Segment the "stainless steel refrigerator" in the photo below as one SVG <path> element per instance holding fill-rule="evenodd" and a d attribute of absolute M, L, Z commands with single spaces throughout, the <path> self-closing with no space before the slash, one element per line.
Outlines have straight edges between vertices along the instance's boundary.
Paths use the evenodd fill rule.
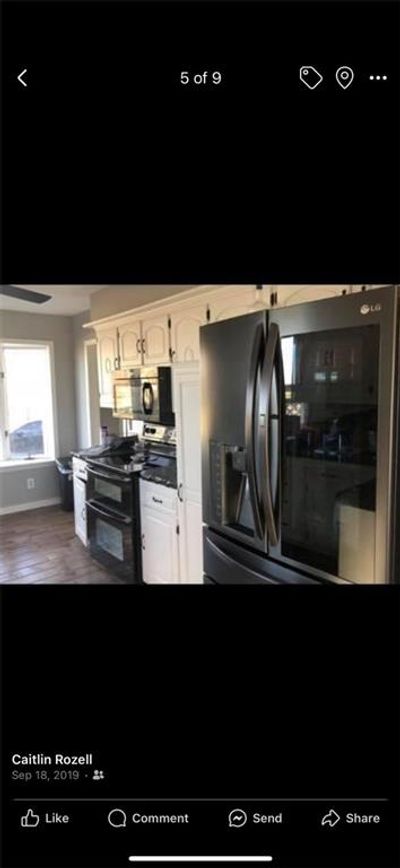
<path fill-rule="evenodd" d="M 207 580 L 218 583 L 303 582 L 385 583 L 399 580 L 400 488 L 399 457 L 399 289 L 394 286 L 320 301 L 262 311 L 201 327 L 201 390 L 204 569 Z"/>

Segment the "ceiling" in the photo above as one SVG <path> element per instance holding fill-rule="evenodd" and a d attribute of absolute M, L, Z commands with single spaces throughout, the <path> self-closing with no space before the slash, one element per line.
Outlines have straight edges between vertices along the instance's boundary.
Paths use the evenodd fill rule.
<path fill-rule="evenodd" d="M 41 314 L 66 315 L 72 316 L 90 309 L 90 296 L 97 291 L 105 287 L 102 285 L 18 285 L 25 289 L 42 292 L 53 297 L 50 300 L 41 304 L 37 304 L 0 295 L 0 310 L 10 310 L 25 313 Z"/>

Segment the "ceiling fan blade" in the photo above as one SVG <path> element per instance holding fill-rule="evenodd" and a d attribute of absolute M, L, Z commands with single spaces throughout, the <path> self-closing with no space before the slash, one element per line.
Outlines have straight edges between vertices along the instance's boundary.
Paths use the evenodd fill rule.
<path fill-rule="evenodd" d="M 0 294 L 24 301 L 31 302 L 37 304 L 42 304 L 50 300 L 53 296 L 26 289 L 10 285 L 8 286 L 1 285 L 0 288 Z"/>

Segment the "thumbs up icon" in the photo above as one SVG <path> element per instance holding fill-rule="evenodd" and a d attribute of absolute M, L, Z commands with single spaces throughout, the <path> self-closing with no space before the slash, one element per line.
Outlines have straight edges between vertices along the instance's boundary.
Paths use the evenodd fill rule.
<path fill-rule="evenodd" d="M 27 814 L 21 817 L 21 827 L 35 827 L 39 825 L 40 820 L 39 816 L 33 813 L 32 809 L 28 809 Z"/>

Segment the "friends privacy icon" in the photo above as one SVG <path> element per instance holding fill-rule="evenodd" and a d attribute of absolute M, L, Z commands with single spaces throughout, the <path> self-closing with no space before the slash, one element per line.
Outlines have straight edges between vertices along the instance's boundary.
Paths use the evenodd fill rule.
<path fill-rule="evenodd" d="M 300 79 L 305 86 L 310 89 L 313 90 L 323 81 L 323 77 L 314 66 L 302 66 L 299 71 Z"/>

